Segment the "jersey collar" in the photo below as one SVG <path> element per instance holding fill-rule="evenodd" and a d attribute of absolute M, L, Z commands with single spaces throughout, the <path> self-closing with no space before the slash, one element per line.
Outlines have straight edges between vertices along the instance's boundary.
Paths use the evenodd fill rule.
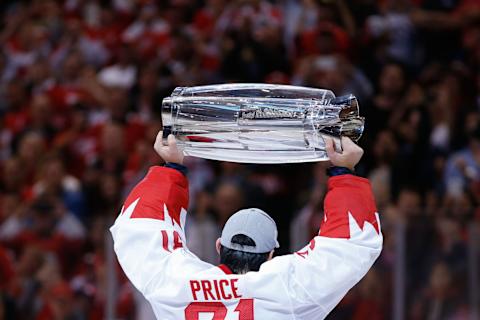
<path fill-rule="evenodd" d="M 230 269 L 229 267 L 224 264 L 220 264 L 219 266 L 218 264 L 218 268 L 222 270 L 225 274 L 233 274 L 233 273 Z"/>

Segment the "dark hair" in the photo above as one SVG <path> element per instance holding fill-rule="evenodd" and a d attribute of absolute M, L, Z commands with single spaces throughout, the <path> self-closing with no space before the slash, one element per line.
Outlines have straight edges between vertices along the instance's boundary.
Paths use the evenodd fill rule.
<path fill-rule="evenodd" d="M 261 265 L 268 260 L 269 252 L 263 253 L 254 253 L 246 252 L 238 250 L 231 249 L 221 246 L 220 251 L 220 263 L 226 265 L 233 273 L 238 274 L 243 274 L 249 271 L 258 271 Z M 231 242 L 239 245 L 251 247 L 255 247 L 256 245 L 255 241 L 249 237 L 243 234 L 239 234 L 232 237 Z"/>

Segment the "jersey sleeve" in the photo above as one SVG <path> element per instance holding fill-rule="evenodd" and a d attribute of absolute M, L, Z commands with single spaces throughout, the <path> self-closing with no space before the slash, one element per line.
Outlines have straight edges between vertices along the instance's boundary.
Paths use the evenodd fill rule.
<path fill-rule="evenodd" d="M 182 268 L 181 272 L 188 274 L 204 269 L 206 263 L 202 262 L 185 247 L 186 240 L 184 230 L 188 204 L 188 182 L 185 176 L 177 170 L 163 167 L 152 167 L 142 181 L 136 185 L 125 201 L 120 213 L 110 230 L 114 241 L 114 248 L 119 262 L 126 275 L 136 288 L 148 298 L 150 293 L 161 284 L 175 286 L 175 275 L 179 274 L 178 266 Z"/>
<path fill-rule="evenodd" d="M 321 224 L 318 236 L 314 237 L 306 247 L 291 255 L 281 256 L 263 264 L 259 272 L 248 273 L 245 280 L 245 290 L 254 298 L 272 302 L 277 300 L 283 305 L 289 305 L 293 314 L 299 319 L 323 319 L 337 305 L 344 296 L 368 271 L 381 252 L 383 239 L 381 234 L 379 218 L 370 185 L 367 179 L 362 178 L 351 175 L 341 175 L 329 179 L 328 190 L 324 204 L 324 218 Z M 275 292 L 287 293 L 283 296 L 275 297 Z"/>

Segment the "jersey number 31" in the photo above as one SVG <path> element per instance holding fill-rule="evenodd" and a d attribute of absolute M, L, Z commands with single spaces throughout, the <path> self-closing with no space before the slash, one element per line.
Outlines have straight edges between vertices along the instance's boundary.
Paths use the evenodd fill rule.
<path fill-rule="evenodd" d="M 205 313 L 209 313 L 213 314 L 212 320 L 225 320 L 227 315 L 228 310 L 226 306 L 221 302 L 191 302 L 185 310 L 185 320 L 199 320 L 200 314 Z M 238 320 L 254 320 L 253 299 L 240 299 L 238 304 L 234 311 L 238 313 Z"/>

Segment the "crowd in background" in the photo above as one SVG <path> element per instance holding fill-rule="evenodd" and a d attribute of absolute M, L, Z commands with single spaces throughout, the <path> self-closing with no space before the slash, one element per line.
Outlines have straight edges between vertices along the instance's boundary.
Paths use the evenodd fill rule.
<path fill-rule="evenodd" d="M 396 266 L 405 264 L 405 316 L 409 319 L 467 319 L 469 313 L 468 249 L 472 242 L 470 229 L 480 226 L 480 87 L 480 3 L 475 0 L 197 0 L 62 0 L 0 1 L 0 319 L 103 319 L 105 315 L 107 274 L 105 236 L 127 192 L 142 178 L 149 166 L 162 163 L 151 147 L 161 124 L 161 100 L 176 87 L 229 82 L 261 82 L 300 85 L 331 89 L 338 95 L 353 93 L 358 97 L 362 114 L 367 118 L 364 137 L 359 141 L 366 153 L 356 172 L 370 178 L 378 203 L 385 238 L 384 251 L 375 266 L 330 315 L 328 319 L 391 319 L 394 287 L 393 272 Z M 188 247 L 205 261 L 218 263 L 214 243 L 226 219 L 239 208 L 256 205 L 270 213 L 278 223 L 281 248 L 278 255 L 301 249 L 318 231 L 326 182 L 325 163 L 285 165 L 243 165 L 190 158 L 188 162 L 191 195 L 187 234 Z M 117 265 L 116 315 L 120 319 L 136 319 L 143 306 Z M 399 262 L 397 251 L 404 238 L 406 258 Z"/>

